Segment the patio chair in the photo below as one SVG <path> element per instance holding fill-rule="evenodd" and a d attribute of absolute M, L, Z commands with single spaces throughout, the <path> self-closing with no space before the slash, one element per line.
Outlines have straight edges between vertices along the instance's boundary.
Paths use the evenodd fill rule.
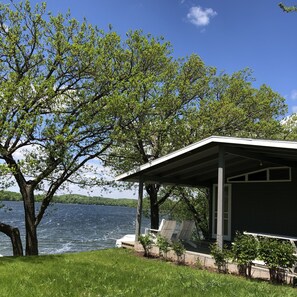
<path fill-rule="evenodd" d="M 192 236 L 193 231 L 195 226 L 195 222 L 193 221 L 182 221 L 179 232 L 177 233 L 176 240 L 179 240 L 183 242 L 187 243 L 193 247 L 197 247 L 195 243 L 194 243 L 190 240 Z"/>
<path fill-rule="evenodd" d="M 174 232 L 176 225 L 176 221 L 172 220 L 168 220 L 162 219 L 158 229 L 154 229 L 146 228 L 145 230 L 145 234 L 151 234 L 154 239 L 156 239 L 158 235 L 165 237 L 167 240 L 171 241 L 172 236 Z"/>

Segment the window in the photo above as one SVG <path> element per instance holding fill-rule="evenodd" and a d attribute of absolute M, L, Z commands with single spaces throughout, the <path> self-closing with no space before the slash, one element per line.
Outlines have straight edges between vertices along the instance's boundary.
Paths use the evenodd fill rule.
<path fill-rule="evenodd" d="M 287 170 L 290 168 L 271 168 L 269 171 L 269 179 L 273 181 L 278 180 L 291 180 L 290 174 L 290 170 Z"/>
<path fill-rule="evenodd" d="M 247 180 L 250 181 L 267 181 L 267 170 L 260 170 L 262 171 L 258 171 L 253 173 L 249 173 L 247 177 Z"/>
<path fill-rule="evenodd" d="M 224 240 L 231 240 L 231 185 L 229 184 L 225 184 L 224 191 L 224 196 L 223 207 L 224 211 L 223 218 L 223 233 Z M 213 197 L 212 218 L 212 237 L 216 239 L 217 231 L 217 204 L 218 186 L 214 184 L 213 189 Z"/>
<path fill-rule="evenodd" d="M 287 167 L 271 167 L 269 168 L 268 168 L 252 172 L 249 172 L 244 174 L 231 177 L 227 178 L 227 182 L 230 183 L 235 183 L 256 182 L 286 182 L 291 181 L 291 168 Z"/>

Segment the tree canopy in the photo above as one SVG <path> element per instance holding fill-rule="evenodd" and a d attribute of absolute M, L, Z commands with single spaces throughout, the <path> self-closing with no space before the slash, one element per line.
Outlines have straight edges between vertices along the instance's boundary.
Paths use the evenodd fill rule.
<path fill-rule="evenodd" d="M 160 69 L 165 75 L 150 76 L 154 83 L 145 85 L 137 85 L 140 90 L 134 93 L 132 97 L 134 108 L 131 112 L 135 112 L 135 120 L 125 127 L 120 126 L 114 137 L 117 146 L 112 147 L 108 165 L 112 167 L 117 173 L 129 170 L 136 166 L 158 158 L 168 153 L 202 139 L 211 135 L 231 136 L 261 138 L 277 138 L 282 129 L 279 121 L 288 110 L 283 98 L 266 85 L 262 85 L 258 89 L 252 86 L 253 79 L 249 68 L 230 75 L 225 73 L 218 74 L 215 68 L 206 66 L 198 56 L 194 55 L 187 59 L 178 61 L 168 60 L 167 67 L 171 67 L 169 72 L 165 66 Z M 161 185 L 146 183 L 145 188 L 151 202 L 151 228 L 157 228 L 159 221 L 158 210 L 160 205 L 172 194 L 173 188 L 168 186 L 166 191 L 160 191 Z"/>
<path fill-rule="evenodd" d="M 171 45 L 162 39 L 136 31 L 128 32 L 124 41 L 113 31 L 105 32 L 85 21 L 79 22 L 71 17 L 70 13 L 54 15 L 47 11 L 45 3 L 31 7 L 29 0 L 20 3 L 0 4 L 0 175 L 2 188 L 16 182 L 22 197 L 25 215 L 26 239 L 26 255 L 38 255 L 37 228 L 56 192 L 71 182 L 83 187 L 103 184 L 96 172 L 95 160 L 103 163 L 119 173 L 154 159 L 212 134 L 257 137 L 272 137 L 281 127 L 277 119 L 286 112 L 284 99 L 265 85 L 257 89 L 252 86 L 250 73 L 245 70 L 232 74 L 218 74 L 215 68 L 206 66 L 198 55 L 177 59 L 173 58 Z M 149 194 L 153 228 L 159 223 L 159 206 L 172 194 L 173 188 L 166 188 L 160 191 L 160 185 L 146 184 L 146 190 Z M 10 236 L 14 246 L 14 254 L 23 254 L 21 241 L 17 227 L 0 222 L 0 231 Z M 35 204 L 37 194 L 43 193 L 39 209 Z"/>
<path fill-rule="evenodd" d="M 114 86 L 124 79 L 121 57 L 118 50 L 120 42 L 119 37 L 113 33 L 105 34 L 84 22 L 80 24 L 69 16 L 47 14 L 45 3 L 34 8 L 27 2 L 0 6 L 0 83 L 1 95 L 0 108 L 1 112 L 0 121 L 0 145 L 1 171 L 4 183 L 10 175 L 17 184 L 23 197 L 26 223 L 26 254 L 38 254 L 38 249 L 36 229 L 55 192 L 67 181 L 73 181 L 84 184 L 88 183 L 84 175 L 88 161 L 98 156 L 108 149 L 111 143 L 110 134 L 113 128 L 120 120 L 120 116 L 113 112 L 113 101 L 116 96 Z M 38 190 L 44 190 L 44 196 L 39 211 L 35 212 L 34 193 Z"/>
<path fill-rule="evenodd" d="M 129 50 L 130 44 L 134 44 L 141 35 L 141 32 L 130 33 L 124 43 L 114 31 L 106 33 L 84 21 L 80 23 L 68 14 L 55 16 L 47 12 L 45 3 L 32 8 L 29 1 L 17 3 L 12 2 L 8 5 L 0 4 L 0 112 L 0 150 L 2 187 L 8 186 L 10 179 L 18 185 L 24 203 L 26 234 L 26 255 L 38 254 L 37 227 L 57 190 L 69 183 L 74 183 L 83 186 L 97 185 L 101 181 L 96 175 L 96 166 L 92 166 L 91 160 L 100 160 L 106 153 L 113 141 L 112 134 L 118 127 L 130 122 L 129 114 L 123 113 L 121 101 L 125 102 L 132 87 L 140 81 L 142 73 L 139 69 L 150 64 L 148 59 L 144 65 L 136 64 L 134 54 Z M 35 208 L 35 196 L 40 190 L 44 195 L 39 209 Z M 0 231 L 7 232 L 16 228 L 0 224 Z M 163 46 L 152 38 L 151 43 Z M 23 253 L 19 247 L 19 254 Z"/>

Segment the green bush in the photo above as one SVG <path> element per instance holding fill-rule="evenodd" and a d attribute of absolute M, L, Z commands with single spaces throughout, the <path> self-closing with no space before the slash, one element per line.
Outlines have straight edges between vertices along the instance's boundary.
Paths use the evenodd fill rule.
<path fill-rule="evenodd" d="M 218 268 L 219 273 L 227 273 L 228 268 L 227 263 L 228 265 L 228 260 L 230 257 L 230 252 L 225 245 L 222 250 L 217 243 L 215 243 L 210 246 L 210 253 L 214 259 L 215 260 L 215 264 Z"/>
<path fill-rule="evenodd" d="M 200 258 L 198 256 L 195 263 L 195 267 L 200 270 L 201 270 L 205 267 L 204 266 Z"/>
<path fill-rule="evenodd" d="M 184 255 L 186 250 L 182 243 L 179 241 L 177 241 L 172 244 L 172 249 L 175 253 L 177 257 L 177 262 L 180 263 L 182 262 L 183 256 Z"/>
<path fill-rule="evenodd" d="M 159 247 L 160 255 L 162 255 L 165 259 L 167 258 L 167 254 L 170 249 L 170 244 L 168 240 L 164 237 L 160 235 L 158 235 L 157 238 L 157 246 Z"/>
<path fill-rule="evenodd" d="M 145 257 L 149 257 L 150 253 L 150 250 L 152 246 L 153 242 L 153 241 L 150 235 L 148 234 L 144 235 L 140 235 L 139 237 L 139 241 L 143 247 L 144 249 L 144 255 Z"/>
<path fill-rule="evenodd" d="M 233 261 L 235 261 L 238 265 L 238 271 L 240 275 L 243 275 L 247 277 L 251 277 L 251 273 L 252 261 L 257 258 L 258 254 L 258 245 L 259 245 L 257 240 L 254 236 L 250 235 L 240 234 L 242 233 L 236 233 L 236 234 L 233 245 L 232 246 L 232 255 Z"/>
<path fill-rule="evenodd" d="M 259 253 L 259 258 L 264 261 L 269 269 L 270 277 L 270 281 L 280 283 L 284 282 L 286 273 L 286 269 L 292 268 L 295 263 L 297 259 L 295 255 L 294 256 L 295 249 L 290 243 L 274 239 L 268 238 L 263 238 L 260 240 Z"/>

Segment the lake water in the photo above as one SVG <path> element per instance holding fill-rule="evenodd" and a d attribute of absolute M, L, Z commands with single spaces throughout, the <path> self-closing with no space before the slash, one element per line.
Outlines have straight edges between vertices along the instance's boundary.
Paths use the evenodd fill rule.
<path fill-rule="evenodd" d="M 127 207 L 90 205 L 62 204 L 54 204 L 49 207 L 42 221 L 38 227 L 39 254 L 56 254 L 70 252 L 76 252 L 109 248 L 114 247 L 116 239 L 120 238 L 126 234 L 134 234 L 135 230 L 135 225 L 136 209 Z M 4 202 L 5 206 L 0 209 L 0 221 L 19 228 L 23 239 L 23 247 L 25 247 L 24 234 L 24 220 L 23 207 L 21 202 Z M 0 254 L 7 256 L 12 255 L 12 251 L 10 239 L 4 234 L 0 232 Z M 144 218 L 142 225 L 143 229 L 149 225 L 149 220 Z"/>

